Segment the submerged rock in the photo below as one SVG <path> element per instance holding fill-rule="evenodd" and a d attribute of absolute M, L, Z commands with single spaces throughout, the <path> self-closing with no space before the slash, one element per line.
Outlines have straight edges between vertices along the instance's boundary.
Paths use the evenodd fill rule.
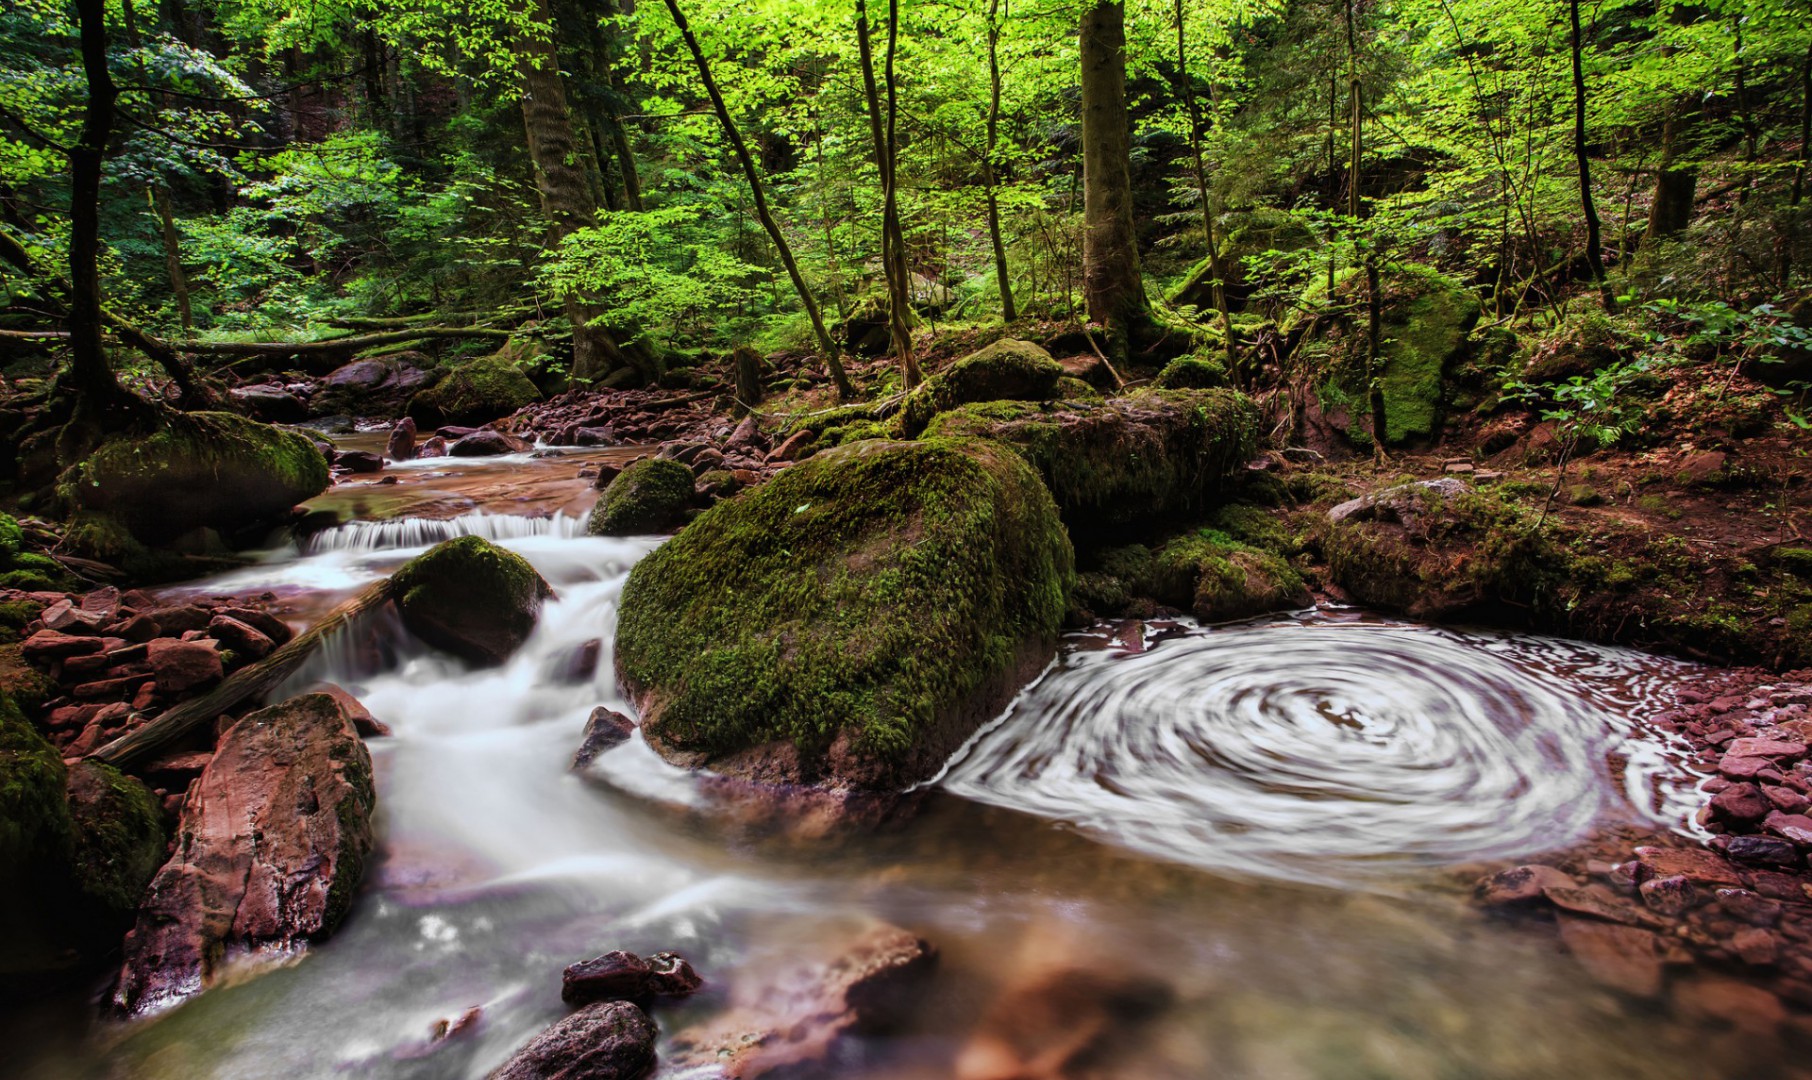
<path fill-rule="evenodd" d="M 490 1074 L 489 1080 L 637 1080 L 653 1068 L 657 1031 L 651 1020 L 636 1005 L 621 1001 L 605 1001 L 586 1006 L 540 1033 L 502 1066 Z"/>
<path fill-rule="evenodd" d="M 120 523 L 137 541 L 162 545 L 196 529 L 209 528 L 228 534 L 277 520 L 296 505 L 327 489 L 330 479 L 326 458 L 305 436 L 230 413 L 198 412 L 167 415 L 149 435 L 123 435 L 109 440 L 61 476 L 58 490 L 72 506 Z"/>
<path fill-rule="evenodd" d="M 966 443 L 984 439 L 1006 443 L 1042 475 L 1071 530 L 1080 534 L 1102 531 L 1202 507 L 1254 453 L 1259 413 L 1248 398 L 1231 390 L 1150 390 L 1098 402 L 1070 399 L 1055 403 L 996 402 L 966 406 L 938 415 L 925 434 Z"/>
<path fill-rule="evenodd" d="M 128 937 L 114 1004 L 126 1014 L 143 1014 L 169 1007 L 215 983 L 231 962 L 290 955 L 332 932 L 346 915 L 373 843 L 370 820 L 375 801 L 370 758 L 347 713 L 332 695 L 309 693 L 245 716 L 222 735 L 214 756 L 185 799 L 174 853 L 157 873 L 145 895 L 134 931 Z"/>
<path fill-rule="evenodd" d="M 508 658 L 532 632 L 544 600 L 552 595 L 552 589 L 525 559 L 478 536 L 463 536 L 441 543 L 399 569 L 392 579 L 393 595 L 406 628 L 425 642 L 477 665 L 496 665 Z"/>
<path fill-rule="evenodd" d="M 1072 574 L 1072 551 L 1048 493 L 1017 455 L 993 445 L 960 447 L 947 442 L 866 441 L 823 452 L 740 497 L 720 503 L 635 566 L 624 590 L 617 634 L 617 672 L 639 709 L 644 735 L 668 759 L 758 781 L 897 791 L 930 774 L 1051 657 Z"/>
<path fill-rule="evenodd" d="M 573 1006 L 609 1000 L 643 1002 L 659 997 L 682 997 L 692 995 L 704 982 L 684 958 L 670 952 L 658 952 L 644 959 L 630 952 L 615 950 L 595 958 L 568 966 L 562 975 L 562 999 Z"/>
<path fill-rule="evenodd" d="M 588 529 L 591 534 L 615 536 L 658 533 L 678 524 L 696 497 L 694 473 L 686 464 L 670 458 L 648 457 L 632 463 L 608 483 L 590 515 Z"/>
<path fill-rule="evenodd" d="M 1059 397 L 1059 383 L 1067 374 L 1045 349 L 1028 341 L 1004 338 L 954 362 L 908 395 L 900 410 L 901 433 L 910 438 L 919 435 L 937 414 L 964 404 L 994 401 L 1046 401 Z"/>

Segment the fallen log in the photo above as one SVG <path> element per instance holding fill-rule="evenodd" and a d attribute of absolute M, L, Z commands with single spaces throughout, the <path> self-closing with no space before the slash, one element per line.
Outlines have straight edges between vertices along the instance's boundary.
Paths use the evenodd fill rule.
<path fill-rule="evenodd" d="M 274 358 L 331 355 L 356 352 L 378 347 L 432 338 L 480 338 L 507 340 L 515 335 L 510 331 L 484 327 L 465 327 L 436 325 L 349 335 L 299 342 L 185 342 L 174 346 L 183 352 L 197 355 Z"/>
<path fill-rule="evenodd" d="M 89 757 L 128 772 L 149 762 L 225 712 L 248 699 L 270 692 L 297 670 L 327 638 L 392 598 L 389 579 L 374 583 L 335 608 L 324 619 L 260 661 L 238 671 L 206 694 L 174 707 L 135 730 L 96 749 Z"/>

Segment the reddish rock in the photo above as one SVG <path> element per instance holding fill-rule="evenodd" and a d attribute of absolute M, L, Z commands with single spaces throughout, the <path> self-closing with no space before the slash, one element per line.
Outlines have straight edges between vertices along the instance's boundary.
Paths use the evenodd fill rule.
<path fill-rule="evenodd" d="M 1792 788 L 1775 785 L 1764 785 L 1761 789 L 1762 795 L 1773 808 L 1787 814 L 1802 814 L 1812 803 L 1812 799 Z"/>
<path fill-rule="evenodd" d="M 447 453 L 447 439 L 437 434 L 423 442 L 416 450 L 416 459 L 428 459 L 444 457 Z"/>
<path fill-rule="evenodd" d="M 355 450 L 337 452 L 332 462 L 336 468 L 352 474 L 372 474 L 383 470 L 385 463 L 383 456 L 372 452 Z"/>
<path fill-rule="evenodd" d="M 1503 870 L 1480 881 L 1475 888 L 1475 894 L 1481 903 L 1491 906 L 1522 905 L 1545 900 L 1544 890 L 1548 888 L 1572 888 L 1577 884 L 1572 877 L 1554 867 L 1536 864 Z"/>
<path fill-rule="evenodd" d="M 147 660 L 159 686 L 164 692 L 174 694 L 209 685 L 219 680 L 224 673 L 219 653 L 211 641 L 184 641 L 161 637 L 148 643 Z"/>
<path fill-rule="evenodd" d="M 1760 791 L 1754 783 L 1734 783 L 1715 796 L 1710 804 L 1716 816 L 1728 822 L 1743 823 L 1759 821 L 1773 809 L 1772 804 L 1763 798 Z"/>
<path fill-rule="evenodd" d="M 274 644 L 281 646 L 294 638 L 294 630 L 283 620 L 267 612 L 255 608 L 235 606 L 220 609 L 218 614 L 238 621 L 254 628 L 271 640 Z"/>
<path fill-rule="evenodd" d="M 529 448 L 529 444 L 522 440 L 498 431 L 485 429 L 475 431 L 461 437 L 448 448 L 448 455 L 456 457 L 473 457 L 496 456 L 522 452 Z"/>
<path fill-rule="evenodd" d="M 1734 780 L 1741 780 L 1759 778 L 1778 781 L 1782 776 L 1774 759 L 1763 757 L 1750 757 L 1734 755 L 1727 755 L 1718 762 L 1718 771 L 1721 776 Z"/>
<path fill-rule="evenodd" d="M 204 630 L 212 616 L 212 611 L 196 605 L 179 605 L 155 609 L 149 612 L 148 617 L 157 624 L 161 635 L 175 637 L 187 632 Z"/>
<path fill-rule="evenodd" d="M 1601 885 L 1594 884 L 1581 888 L 1548 886 L 1543 891 L 1547 899 L 1563 910 L 1619 923 L 1654 927 L 1660 925 L 1660 919 Z"/>
<path fill-rule="evenodd" d="M 1677 916 L 1694 907 L 1699 901 L 1697 890 L 1689 879 L 1681 875 L 1662 878 L 1652 878 L 1642 883 L 1639 888 L 1640 895 L 1645 905 L 1651 910 L 1663 915 Z"/>
<path fill-rule="evenodd" d="M 658 952 L 645 959 L 633 953 L 617 950 L 568 966 L 562 976 L 562 999 L 572 1006 L 611 1000 L 643 1002 L 659 997 L 684 997 L 696 992 L 704 982 L 685 959 L 671 952 Z"/>
<path fill-rule="evenodd" d="M 103 616 L 83 609 L 69 599 L 61 599 L 50 604 L 40 611 L 38 618 L 46 629 L 76 635 L 88 635 L 96 633 L 99 626 L 107 620 Z"/>
<path fill-rule="evenodd" d="M 636 727 L 634 721 L 621 713 L 599 705 L 591 713 L 586 724 L 581 745 L 575 753 L 571 765 L 573 769 L 584 769 L 601 753 L 628 740 Z"/>
<path fill-rule="evenodd" d="M 1766 928 L 1748 927 L 1735 933 L 1731 939 L 1731 947 L 1745 964 L 1756 966 L 1772 966 L 1778 958 L 1780 950 L 1780 940 Z"/>
<path fill-rule="evenodd" d="M 1717 890 L 1716 896 L 1720 908 L 1732 917 L 1755 926 L 1774 926 L 1779 920 L 1783 906 L 1779 902 L 1765 898 L 1750 890 L 1728 888 Z"/>
<path fill-rule="evenodd" d="M 1643 879 L 1650 877 L 1684 876 L 1695 884 L 1741 886 L 1742 880 L 1736 870 L 1714 852 L 1693 848 L 1637 847 L 1635 851 L 1642 871 L 1639 877 Z"/>
<path fill-rule="evenodd" d="M 1763 827 L 1766 831 L 1789 841 L 1801 847 L 1812 847 L 1812 817 L 1800 814 L 1785 814 L 1778 811 L 1772 811 L 1767 814 L 1763 821 Z"/>
<path fill-rule="evenodd" d="M 1807 752 L 1807 745 L 1803 742 L 1755 737 L 1734 739 L 1726 748 L 1726 755 L 1742 757 L 1759 757 L 1785 759 L 1789 760 L 1803 757 Z"/>
<path fill-rule="evenodd" d="M 174 853 L 147 889 L 135 929 L 125 941 L 125 958 L 113 1003 L 129 1015 L 159 1011 L 215 983 L 227 965 L 289 956 L 336 928 L 347 912 L 372 845 L 370 819 L 375 799 L 370 759 L 345 710 L 332 695 L 310 693 L 250 714 L 227 729 L 206 769 L 185 798 Z"/>
<path fill-rule="evenodd" d="M 1113 1059 L 1117 1045 L 1129 1042 L 1139 1022 L 1154 1015 L 1171 1001 L 1174 991 L 1159 980 L 1104 966 L 1064 966 L 1035 972 L 1012 983 L 988 1007 L 967 1044 L 959 1052 L 952 1071 L 957 1080 L 1069 1080 L 1100 1075 L 1096 1068 L 1101 1061 Z"/>
<path fill-rule="evenodd" d="M 25 659 L 47 667 L 52 661 L 101 652 L 105 645 L 100 637 L 71 635 L 50 629 L 43 629 L 33 634 L 20 644 L 21 652 Z"/>
<path fill-rule="evenodd" d="M 1562 941 L 1592 977 L 1607 986 L 1638 997 L 1655 997 L 1662 988 L 1663 964 L 1659 941 L 1656 934 L 1648 930 L 1586 918 L 1562 915 L 1559 920 Z"/>
<path fill-rule="evenodd" d="M 790 462 L 798 460 L 805 455 L 814 438 L 813 433 L 809 430 L 801 430 L 790 436 L 768 454 L 766 458 L 767 462 Z"/>
<path fill-rule="evenodd" d="M 133 699 L 143 685 L 149 681 L 149 675 L 128 675 L 84 683 L 76 686 L 71 691 L 72 696 L 81 701 L 128 701 Z"/>
<path fill-rule="evenodd" d="M 1778 997 L 1763 988 L 1726 976 L 1708 973 L 1700 973 L 1679 981 L 1672 993 L 1673 1003 L 1683 1019 L 1694 1021 L 1719 1021 L 1752 1035 L 1772 1036 L 1786 1018 L 1785 1010 Z"/>
<path fill-rule="evenodd" d="M 726 1013 L 673 1035 L 671 1064 L 679 1071 L 698 1069 L 698 1075 L 743 1080 L 775 1074 L 792 1075 L 823 1065 L 846 1034 L 882 1030 L 898 1022 L 923 989 L 936 963 L 936 951 L 923 940 L 897 927 L 880 924 L 837 949 L 827 963 L 804 963 L 743 982 L 734 987 L 732 1008 Z"/>
<path fill-rule="evenodd" d="M 489 1080 L 638 1080 L 652 1069 L 655 1058 L 656 1027 L 636 1005 L 613 1000 L 589 1005 L 540 1033 L 501 1067 L 489 1075 Z"/>
<path fill-rule="evenodd" d="M 208 634 L 241 657 L 255 661 L 268 656 L 275 648 L 275 643 L 265 634 L 244 622 L 226 615 L 217 615 L 209 622 Z"/>
<path fill-rule="evenodd" d="M 160 630 L 156 622 L 147 615 L 135 614 L 110 628 L 110 633 L 129 641 L 143 643 L 159 635 Z"/>
<path fill-rule="evenodd" d="M 1738 836 L 1729 839 L 1727 850 L 1732 857 L 1748 863 L 1793 867 L 1803 865 L 1803 860 L 1792 842 L 1773 837 L 1759 836 Z"/>
<path fill-rule="evenodd" d="M 393 428 L 387 440 L 385 455 L 394 461 L 406 461 L 415 457 L 417 428 L 413 418 L 403 417 Z"/>
<path fill-rule="evenodd" d="M 352 722 L 356 731 L 362 738 L 387 737 L 393 735 L 388 726 L 374 717 L 360 700 L 340 686 L 330 683 L 323 683 L 311 689 L 312 693 L 324 694 L 334 699 Z"/>

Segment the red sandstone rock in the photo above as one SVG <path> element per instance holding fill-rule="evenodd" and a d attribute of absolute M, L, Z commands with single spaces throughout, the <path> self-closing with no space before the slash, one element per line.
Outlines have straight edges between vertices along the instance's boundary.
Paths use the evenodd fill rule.
<path fill-rule="evenodd" d="M 1562 914 L 1559 920 L 1562 941 L 1593 978 L 1610 987 L 1638 997 L 1655 997 L 1662 988 L 1663 963 L 1657 935 L 1648 930 Z"/>
<path fill-rule="evenodd" d="M 370 817 L 375 799 L 370 759 L 343 706 L 331 695 L 310 693 L 250 714 L 223 733 L 215 754 L 185 800 L 174 852 L 145 893 L 136 928 L 126 939 L 124 964 L 113 1002 L 127 1014 L 144 1014 L 167 1007 L 213 984 L 233 963 L 290 955 L 333 930 L 345 916 L 372 844 Z"/>
<path fill-rule="evenodd" d="M 1735 869 L 1715 853 L 1698 849 L 1647 847 L 1639 847 L 1634 849 L 1643 872 L 1642 878 L 1681 875 L 1696 884 L 1740 886 L 1743 882 Z"/>
<path fill-rule="evenodd" d="M 562 976 L 562 999 L 573 1006 L 609 1000 L 643 1002 L 659 997 L 682 997 L 692 995 L 704 982 L 685 959 L 671 952 L 658 952 L 645 959 L 632 953 L 618 950 L 568 966 Z"/>
<path fill-rule="evenodd" d="M 790 462 L 798 460 L 805 455 L 806 449 L 813 440 L 814 436 L 810 430 L 801 430 L 790 436 L 768 454 L 766 460 L 770 462 Z"/>
<path fill-rule="evenodd" d="M 207 629 L 210 636 L 243 658 L 257 660 L 269 655 L 275 649 L 275 644 L 270 637 L 243 621 L 224 615 L 217 615 L 211 620 Z"/>
<path fill-rule="evenodd" d="M 219 653 L 211 642 L 188 642 L 167 638 L 160 638 L 148 643 L 147 659 L 158 684 L 166 693 L 176 694 L 211 684 L 222 677 L 223 669 Z"/>
<path fill-rule="evenodd" d="M 638 1007 L 630 1003 L 613 1001 L 589 1005 L 543 1031 L 492 1074 L 488 1080 L 636 1080 L 649 1072 L 654 1064 L 656 1027 Z"/>
<path fill-rule="evenodd" d="M 1577 885 L 1572 877 L 1554 867 L 1537 864 L 1517 867 L 1501 871 L 1479 882 L 1474 892 L 1481 902 L 1489 906 L 1499 906 L 1536 903 L 1545 899 L 1544 890 L 1551 887 L 1569 889 Z"/>

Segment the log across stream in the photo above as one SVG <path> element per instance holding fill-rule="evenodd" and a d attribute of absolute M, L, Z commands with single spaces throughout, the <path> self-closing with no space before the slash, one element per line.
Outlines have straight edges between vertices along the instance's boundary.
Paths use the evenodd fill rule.
<path fill-rule="evenodd" d="M 343 930 L 295 964 L 210 991 L 149 1023 L 99 1025 L 80 999 L 49 1002 L 7 1021 L 8 1075 L 154 1078 L 480 1077 L 561 1014 L 560 968 L 608 949 L 682 951 L 707 979 L 707 992 L 655 1015 L 665 1034 L 723 1007 L 726 989 L 770 969 L 839 926 L 877 917 L 913 930 L 942 952 L 933 994 L 905 1030 L 862 1042 L 837 1076 L 944 1077 L 980 1029 L 1034 1022 L 1001 1011 L 1061 982 L 1087 1011 L 1130 981 L 1163 988 L 1148 1007 L 1095 1017 L 1111 1029 L 1096 1076 L 1221 1078 L 1747 1076 L 1740 1046 L 1621 1001 L 1587 981 L 1548 935 L 1487 918 L 1464 901 L 1478 861 L 1543 852 L 1607 822 L 1685 828 L 1674 747 L 1629 719 L 1663 697 L 1681 665 L 1641 654 L 1532 637 L 1437 630 L 1331 611 L 1214 629 L 1183 623 L 1103 626 L 1069 637 L 1054 668 L 957 756 L 910 819 L 870 833 L 811 837 L 707 814 L 702 786 L 631 738 L 576 775 L 567 766 L 594 705 L 622 707 L 611 676 L 610 629 L 626 573 L 659 540 L 586 538 L 568 518 L 484 515 L 349 526 L 208 589 L 289 594 L 318 612 L 444 535 L 483 531 L 528 557 L 559 591 L 530 642 L 504 667 L 474 673 L 383 625 L 372 643 L 328 647 L 291 684 L 330 676 L 352 689 L 395 734 L 371 741 L 379 788 L 379 858 Z M 476 1026 L 437 1044 L 429 1033 L 478 1007 Z"/>

